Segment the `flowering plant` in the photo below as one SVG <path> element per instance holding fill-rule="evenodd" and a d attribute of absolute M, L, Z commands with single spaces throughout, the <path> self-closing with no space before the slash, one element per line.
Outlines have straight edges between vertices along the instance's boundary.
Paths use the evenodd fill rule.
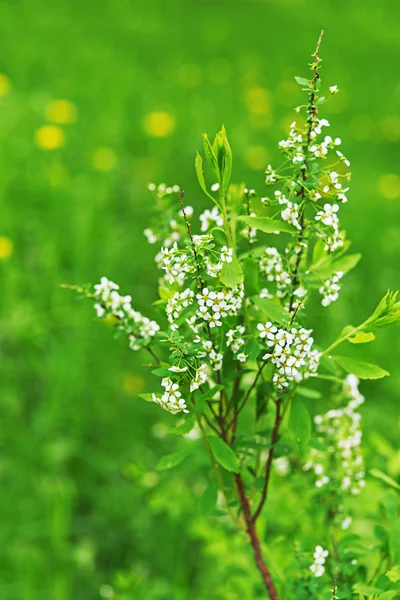
<path fill-rule="evenodd" d="M 359 379 L 376 379 L 389 374 L 379 367 L 334 353 L 335 348 L 345 342 L 360 344 L 373 341 L 375 329 L 400 323 L 400 306 L 395 293 L 388 292 L 370 317 L 358 326 L 347 325 L 335 341 L 325 350 L 318 343 L 318 333 L 307 327 L 307 305 L 312 294 L 318 294 L 324 308 L 337 300 L 344 275 L 357 265 L 360 255 L 348 253 L 350 245 L 340 227 L 339 212 L 347 201 L 350 177 L 348 160 L 340 150 L 342 140 L 327 134 L 330 123 L 319 115 L 320 107 L 339 89 L 331 85 L 326 99 L 321 93 L 319 41 L 312 59 L 310 79 L 296 78 L 309 100 L 295 110 L 306 117 L 292 123 L 288 137 L 279 143 L 284 159 L 280 168 L 266 168 L 266 192 L 261 195 L 243 185 L 231 184 L 232 153 L 224 126 L 211 142 L 203 135 L 205 158 L 216 184 L 207 186 L 200 154 L 196 155 L 195 166 L 200 187 L 213 205 L 201 214 L 199 231 L 193 224 L 194 208 L 184 203 L 184 193 L 179 186 L 149 185 L 158 207 L 157 226 L 144 232 L 149 243 L 161 247 L 155 258 L 160 271 L 159 298 L 154 304 L 155 320 L 145 317 L 131 306 L 131 296 L 121 296 L 118 285 L 104 277 L 94 288 L 73 288 L 92 300 L 98 317 L 112 319 L 117 330 L 128 336 L 130 349 L 150 354 L 152 374 L 160 378 L 159 390 L 141 396 L 182 419 L 172 433 L 185 435 L 196 429 L 202 436 L 215 473 L 216 486 L 208 488 L 202 501 L 213 511 L 217 501 L 247 534 L 266 593 L 273 600 L 281 598 L 338 598 L 337 593 L 384 599 L 394 598 L 399 592 L 400 568 L 393 566 L 398 556 L 388 544 L 381 552 L 384 558 L 372 576 L 354 548 L 357 536 L 345 535 L 352 522 L 347 499 L 361 493 L 366 483 L 362 451 L 359 407 L 364 400 L 358 389 Z M 295 544 L 293 578 L 285 582 L 265 560 L 257 527 L 268 497 L 272 470 L 285 473 L 294 466 L 316 485 L 315 502 L 323 504 L 327 523 L 326 539 L 312 551 Z M 327 412 L 312 419 L 304 398 L 311 400 L 321 396 L 321 390 L 330 399 Z M 189 452 L 185 451 L 162 457 L 158 467 L 165 470 L 182 462 Z"/>

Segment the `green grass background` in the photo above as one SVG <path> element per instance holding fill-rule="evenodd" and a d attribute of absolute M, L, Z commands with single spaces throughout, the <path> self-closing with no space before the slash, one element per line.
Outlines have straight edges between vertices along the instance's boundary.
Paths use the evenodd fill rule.
<path fill-rule="evenodd" d="M 300 99 L 293 75 L 307 76 L 307 64 L 321 28 L 325 29 L 322 78 L 326 85 L 337 84 L 342 91 L 326 108 L 334 134 L 342 137 L 344 153 L 352 160 L 353 178 L 349 203 L 343 209 L 341 217 L 355 250 L 363 252 L 363 263 L 345 279 L 340 300 L 328 310 L 315 312 L 323 343 L 333 339 L 344 324 L 357 323 L 371 311 L 388 287 L 399 288 L 400 230 L 400 6 L 397 0 L 289 0 L 263 1 L 215 0 L 155 2 L 137 0 L 62 1 L 4 0 L 0 3 L 0 69 L 10 80 L 10 89 L 0 100 L 0 234 L 13 242 L 13 254 L 0 262 L 0 431 L 1 457 L 0 598 L 6 600 L 89 600 L 111 596 L 111 584 L 123 599 L 251 598 L 251 558 L 228 529 L 197 517 L 196 501 L 206 482 L 200 465 L 185 464 L 182 469 L 160 476 L 153 471 L 160 456 L 183 443 L 164 434 L 174 419 L 136 397 L 149 382 L 144 379 L 140 358 L 121 340 L 113 342 L 111 329 L 94 321 L 92 307 L 58 285 L 62 283 L 96 282 L 103 274 L 120 283 L 125 293 L 132 293 L 134 305 L 145 311 L 155 298 L 156 271 L 142 232 L 151 215 L 152 199 L 145 186 L 150 181 L 181 184 L 190 205 L 205 206 L 194 176 L 193 160 L 204 130 L 212 135 L 224 122 L 234 151 L 234 178 L 262 191 L 264 162 L 279 160 L 276 144 Z M 399 365 L 400 335 L 396 330 L 381 332 L 376 342 L 354 352 L 391 371 L 391 378 L 362 385 L 368 401 L 362 411 L 366 428 L 365 444 L 373 464 L 386 466 L 375 447 L 398 440 Z M 77 121 L 63 127 L 66 141 L 61 149 L 46 152 L 35 143 L 35 132 L 46 123 L 45 110 L 49 101 L 61 98 L 75 103 Z M 161 111 L 171 114 L 176 125 L 167 137 L 151 137 L 144 125 L 149 114 Z M 93 168 L 93 154 L 101 147 L 110 148 L 116 155 L 116 166 L 106 172 Z M 266 113 L 255 115 L 248 94 L 254 87 L 266 90 Z M 399 459 L 390 466 L 392 476 L 399 476 Z M 290 532 L 290 520 L 287 516 L 279 521 Z"/>

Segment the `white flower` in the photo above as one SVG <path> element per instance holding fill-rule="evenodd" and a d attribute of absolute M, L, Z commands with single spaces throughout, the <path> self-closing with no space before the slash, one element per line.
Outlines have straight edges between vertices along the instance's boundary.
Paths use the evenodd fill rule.
<path fill-rule="evenodd" d="M 291 224 L 299 230 L 303 229 L 302 228 L 298 220 L 299 216 L 298 209 L 298 204 L 289 202 L 287 202 L 287 207 L 281 212 L 281 216 L 283 220 Z"/>
<path fill-rule="evenodd" d="M 266 174 L 266 178 L 265 180 L 266 184 L 271 184 L 276 182 L 276 171 L 272 169 L 272 167 L 273 166 L 269 165 L 268 166 L 265 173 Z"/>
<path fill-rule="evenodd" d="M 314 558 L 314 563 L 310 567 L 311 572 L 313 573 L 315 577 L 320 577 L 324 574 L 325 570 L 324 566 L 326 557 L 329 555 L 329 551 L 324 549 L 319 545 L 315 547 Z"/>
<path fill-rule="evenodd" d="M 338 93 L 339 89 L 337 85 L 334 85 L 329 87 L 329 91 L 333 94 L 334 94 Z"/>
<path fill-rule="evenodd" d="M 194 379 L 191 381 L 190 386 L 190 392 L 192 392 L 200 388 L 200 386 L 206 382 L 208 378 L 207 373 L 207 365 L 204 363 L 196 370 Z"/>
<path fill-rule="evenodd" d="M 208 230 L 212 224 L 214 224 L 220 227 L 224 226 L 224 221 L 222 216 L 219 212 L 217 207 L 215 205 L 211 211 L 207 209 L 200 215 L 201 227 L 201 231 L 204 232 Z"/>
<path fill-rule="evenodd" d="M 221 247 L 220 262 L 224 262 L 231 263 L 233 259 L 233 249 L 226 246 Z"/>

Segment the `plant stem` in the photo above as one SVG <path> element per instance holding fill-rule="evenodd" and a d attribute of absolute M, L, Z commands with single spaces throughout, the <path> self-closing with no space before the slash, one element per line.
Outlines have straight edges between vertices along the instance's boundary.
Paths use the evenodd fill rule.
<path fill-rule="evenodd" d="M 275 448 L 279 433 L 279 429 L 282 421 L 281 408 L 282 401 L 283 400 L 279 399 L 276 404 L 276 413 L 274 425 L 271 437 L 270 446 L 268 457 L 266 464 L 265 472 L 265 476 L 261 499 L 257 508 L 252 518 L 255 523 L 260 514 L 267 499 L 269 482 L 270 480 L 271 471 Z"/>
<path fill-rule="evenodd" d="M 311 139 L 311 134 L 314 120 L 319 112 L 315 104 L 316 85 L 319 78 L 318 66 L 320 61 L 318 54 L 323 35 L 323 31 L 321 31 L 313 57 L 314 59 L 314 75 L 311 84 L 311 88 L 307 110 L 308 114 L 308 125 L 306 141 L 304 149 L 304 162 L 301 169 L 302 183 L 300 194 L 302 205 L 299 223 L 301 227 L 297 241 L 298 251 L 295 266 L 293 272 L 293 281 L 292 292 L 289 303 L 289 312 L 292 312 L 295 297 L 294 293 L 300 281 L 298 274 L 303 254 L 303 240 L 305 236 L 305 207 L 306 199 L 305 192 L 308 175 L 308 156 Z"/>
<path fill-rule="evenodd" d="M 249 541 L 253 549 L 255 562 L 260 573 L 266 590 L 269 596 L 270 600 L 279 600 L 278 594 L 269 571 L 262 554 L 260 541 L 257 533 L 255 524 L 252 518 L 250 506 L 240 474 L 235 474 L 235 483 L 240 504 L 242 509 Z"/>

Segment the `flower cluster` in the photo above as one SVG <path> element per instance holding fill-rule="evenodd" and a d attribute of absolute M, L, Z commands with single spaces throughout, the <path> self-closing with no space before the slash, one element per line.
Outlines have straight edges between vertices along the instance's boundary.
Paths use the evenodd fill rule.
<path fill-rule="evenodd" d="M 178 329 L 178 325 L 176 322 L 179 318 L 183 310 L 187 308 L 191 303 L 194 297 L 194 292 L 190 288 L 186 288 L 183 292 L 176 292 L 172 297 L 168 299 L 166 307 L 166 314 L 172 330 Z"/>
<path fill-rule="evenodd" d="M 224 290 L 217 292 L 208 288 L 203 288 L 201 292 L 196 296 L 198 304 L 197 316 L 207 322 L 210 328 L 223 326 L 222 319 L 230 315 L 235 315 L 241 308 L 244 296 L 243 285 L 228 291 Z"/>
<path fill-rule="evenodd" d="M 247 360 L 248 356 L 243 352 L 243 348 L 245 344 L 245 341 L 243 337 L 245 333 L 245 326 L 240 325 L 235 328 L 228 331 L 226 335 L 226 343 L 227 347 L 230 347 L 233 353 L 236 357 L 239 362 L 244 362 Z"/>
<path fill-rule="evenodd" d="M 322 487 L 331 482 L 342 491 L 357 495 L 365 485 L 365 477 L 363 459 L 360 448 L 362 436 L 360 426 L 361 416 L 356 409 L 365 401 L 358 389 L 358 378 L 353 375 L 347 375 L 343 385 L 343 398 L 346 403 L 342 408 L 331 409 L 325 415 L 317 415 L 314 419 L 320 441 L 326 446 L 326 450 L 311 449 L 309 459 L 303 468 L 307 470 L 312 469 L 316 477 L 316 487 Z M 332 461 L 336 462 L 337 469 L 332 470 Z"/>
<path fill-rule="evenodd" d="M 321 222 L 326 226 L 326 230 L 318 233 L 319 237 L 325 239 L 325 250 L 332 252 L 344 245 L 344 241 L 342 233 L 339 230 L 339 220 L 337 214 L 339 210 L 339 205 L 337 204 L 332 205 L 328 203 L 326 203 L 321 211 L 316 214 L 315 220 Z"/>
<path fill-rule="evenodd" d="M 179 285 L 183 285 L 187 273 L 194 272 L 195 268 L 186 252 L 182 251 L 178 248 L 177 242 L 174 242 L 172 248 L 162 247 L 159 257 L 161 267 L 165 272 L 164 278 L 172 285 L 176 281 Z"/>
<path fill-rule="evenodd" d="M 195 339 L 195 342 L 200 344 L 201 348 L 197 356 L 202 359 L 206 358 L 211 366 L 212 370 L 218 371 L 222 368 L 223 354 L 215 349 L 213 342 L 210 340 L 201 339 L 198 335 Z"/>
<path fill-rule="evenodd" d="M 173 414 L 180 412 L 188 413 L 189 412 L 185 401 L 182 397 L 178 384 L 173 382 L 170 378 L 163 378 L 161 384 L 165 391 L 161 397 L 157 396 L 154 392 L 152 395 L 152 400 L 158 404 L 164 409 Z"/>
<path fill-rule="evenodd" d="M 129 334 L 130 349 L 137 350 L 148 345 L 160 328 L 158 324 L 144 316 L 139 312 L 133 309 L 131 305 L 131 296 L 121 296 L 118 291 L 120 286 L 102 276 L 100 283 L 94 286 L 94 297 L 96 301 L 94 307 L 98 317 L 112 317 L 116 319 L 118 326 Z"/>
<path fill-rule="evenodd" d="M 311 336 L 312 330 L 300 329 L 293 328 L 289 331 L 281 329 L 269 322 L 264 324 L 260 323 L 257 326 L 260 338 L 265 340 L 268 351 L 263 357 L 263 360 L 270 361 L 276 367 L 273 377 L 273 382 L 279 391 L 283 391 L 287 389 L 292 381 L 299 382 L 306 378 L 316 375 L 319 364 L 321 353 L 312 348 L 314 340 Z"/>
<path fill-rule="evenodd" d="M 338 271 L 330 279 L 326 280 L 323 284 L 319 289 L 320 294 L 324 297 L 321 302 L 324 307 L 325 307 L 338 299 L 341 287 L 339 284 L 340 279 L 342 278 L 344 274 L 342 271 Z"/>
<path fill-rule="evenodd" d="M 223 227 L 224 223 L 224 220 L 222 216 L 219 212 L 216 206 L 211 209 L 211 211 L 207 209 L 200 215 L 201 227 L 201 231 L 204 232 L 209 231 L 210 227 L 214 226 Z"/>
<path fill-rule="evenodd" d="M 329 555 L 329 551 L 324 549 L 321 545 L 317 545 L 314 552 L 313 557 L 314 555 L 314 560 L 313 564 L 309 567 L 311 572 L 313 573 L 315 577 L 321 577 L 325 572 L 325 566 L 326 559 Z"/>

